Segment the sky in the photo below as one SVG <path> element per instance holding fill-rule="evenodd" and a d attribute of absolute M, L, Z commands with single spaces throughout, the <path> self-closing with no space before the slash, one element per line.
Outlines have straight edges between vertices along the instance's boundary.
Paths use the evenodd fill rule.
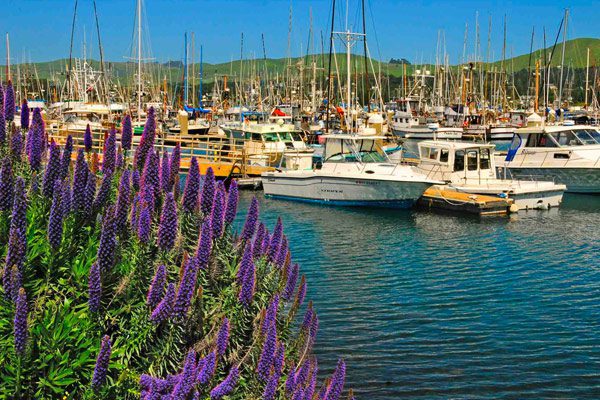
<path fill-rule="evenodd" d="M 365 0 L 368 44 L 371 56 L 386 61 L 392 58 L 405 58 L 414 63 L 434 62 L 439 37 L 445 38 L 446 49 L 452 63 L 460 61 L 463 53 L 465 30 L 467 24 L 467 55 L 474 55 L 476 18 L 478 14 L 481 53 L 485 61 L 490 17 L 492 22 L 490 55 L 493 60 L 501 57 L 503 37 L 503 20 L 506 15 L 507 31 L 507 57 L 528 53 L 532 28 L 536 31 L 534 48 L 542 47 L 542 29 L 546 26 L 548 46 L 552 45 L 565 8 L 569 8 L 568 38 L 600 37 L 600 0 L 547 1 L 475 1 Z M 244 58 L 263 58 L 261 37 L 264 33 L 267 58 L 278 58 L 306 54 L 312 17 L 315 52 L 320 52 L 321 34 L 324 38 L 326 52 L 331 21 L 331 0 L 220 0 L 144 0 L 144 39 L 146 56 L 160 62 L 184 59 L 184 32 L 195 34 L 195 60 L 199 58 L 199 47 L 203 46 L 204 61 L 212 63 L 227 62 L 240 57 L 242 32 L 244 36 Z M 4 6 L 0 18 L 0 32 L 9 32 L 12 61 L 47 61 L 68 57 L 71 29 L 75 0 L 3 0 Z M 96 0 L 104 57 L 110 61 L 124 61 L 131 53 L 136 0 Z M 81 55 L 85 38 L 87 55 L 99 59 L 98 47 L 92 0 L 79 0 L 75 26 L 74 55 Z M 360 0 L 348 0 L 348 23 L 353 31 L 362 31 Z M 335 30 L 346 30 L 346 0 L 337 0 Z M 292 35 L 288 49 L 290 6 L 292 10 Z M 0 51 L 4 54 L 4 43 L 0 43 Z"/>

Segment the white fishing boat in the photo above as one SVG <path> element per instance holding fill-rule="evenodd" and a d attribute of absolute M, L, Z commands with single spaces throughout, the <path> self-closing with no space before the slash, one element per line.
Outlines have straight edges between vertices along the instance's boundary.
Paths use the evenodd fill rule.
<path fill-rule="evenodd" d="M 447 187 L 453 190 L 466 193 L 496 196 L 513 199 L 516 206 L 520 209 L 546 209 L 552 207 L 558 207 L 561 203 L 566 186 L 549 181 L 502 179 L 496 177 L 496 168 L 494 158 L 494 145 L 468 142 L 442 141 L 424 141 L 419 143 L 419 153 L 420 161 L 417 168 L 430 179 L 435 179 L 445 181 Z"/>
<path fill-rule="evenodd" d="M 545 125 L 536 113 L 528 118 L 528 127 L 518 129 L 515 133 L 513 140 L 506 156 L 498 156 L 496 162 L 506 167 L 514 177 L 529 176 L 535 176 L 539 179 L 550 180 L 567 185 L 567 192 L 582 193 L 600 193 L 600 131 L 598 127 L 582 125 L 576 125 L 568 120 L 561 124 L 551 125 Z"/>
<path fill-rule="evenodd" d="M 362 206 L 396 208 L 411 208 L 428 188 L 434 184 L 443 183 L 438 180 L 427 178 L 413 167 L 390 162 L 381 146 L 385 138 L 381 136 L 363 136 L 352 134 L 323 135 L 325 141 L 322 164 L 307 169 L 285 170 L 263 173 L 262 180 L 265 195 L 279 198 L 341 206 Z"/>
<path fill-rule="evenodd" d="M 243 147 L 248 156 L 257 160 L 262 160 L 272 166 L 280 166 L 285 159 L 286 154 L 296 154 L 300 153 L 311 154 L 315 151 L 307 145 L 303 137 L 302 131 L 296 129 L 294 125 L 286 122 L 285 118 L 278 118 L 265 121 L 249 117 L 255 117 L 263 113 L 252 113 L 242 113 L 243 122 L 230 122 L 220 125 L 221 129 L 230 140 L 234 144 L 239 147 Z"/>
<path fill-rule="evenodd" d="M 437 139 L 444 140 L 461 140 L 463 132 L 462 128 L 441 126 L 438 122 L 421 123 L 420 119 L 415 117 L 408 111 L 397 111 L 394 115 L 391 126 L 393 135 L 399 138 L 416 141 Z"/>

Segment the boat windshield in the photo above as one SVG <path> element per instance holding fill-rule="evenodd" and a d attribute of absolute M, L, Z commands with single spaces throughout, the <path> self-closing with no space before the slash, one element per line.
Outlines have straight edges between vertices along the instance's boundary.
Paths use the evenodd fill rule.
<path fill-rule="evenodd" d="M 280 141 L 278 134 L 274 132 L 270 132 L 268 133 L 264 133 L 263 136 L 265 141 L 268 142 L 276 142 Z"/>
<path fill-rule="evenodd" d="M 279 135 L 281 139 L 281 141 L 288 142 L 289 142 L 293 141 L 292 136 L 290 132 L 280 132 Z"/>
<path fill-rule="evenodd" d="M 301 135 L 297 132 L 291 132 L 291 135 L 294 141 L 301 142 L 303 141 L 303 139 Z"/>
<path fill-rule="evenodd" d="M 325 162 L 351 162 L 374 163 L 378 163 L 387 162 L 388 160 L 382 148 L 377 144 L 375 140 L 358 140 L 356 141 L 347 139 L 341 140 L 334 140 L 330 139 L 326 142 L 325 157 Z"/>
<path fill-rule="evenodd" d="M 573 131 L 574 133 L 580 141 L 584 144 L 599 144 L 600 142 L 600 133 L 597 131 L 593 129 L 579 129 Z"/>

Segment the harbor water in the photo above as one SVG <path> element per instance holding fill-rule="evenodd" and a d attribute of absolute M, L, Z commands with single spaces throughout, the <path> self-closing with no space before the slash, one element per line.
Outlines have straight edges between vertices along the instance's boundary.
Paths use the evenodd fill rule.
<path fill-rule="evenodd" d="M 347 363 L 347 387 L 353 387 L 359 399 L 531 399 L 552 398 L 571 399 L 600 398 L 600 197 L 566 195 L 563 208 L 546 211 L 522 212 L 510 217 L 486 218 L 411 211 L 334 208 L 264 198 L 260 192 L 244 192 L 240 206 L 245 211 L 253 194 L 259 198 L 262 217 L 271 231 L 278 215 L 282 217 L 295 262 L 299 263 L 308 281 L 308 298 L 313 300 L 320 319 L 320 328 L 315 350 L 323 374 L 331 372 L 342 355 Z"/>

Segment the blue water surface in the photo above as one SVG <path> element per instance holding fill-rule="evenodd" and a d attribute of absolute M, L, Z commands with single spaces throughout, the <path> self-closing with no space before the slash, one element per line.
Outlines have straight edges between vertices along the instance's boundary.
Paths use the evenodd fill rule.
<path fill-rule="evenodd" d="M 567 195 L 563 208 L 546 211 L 522 212 L 511 217 L 485 218 L 411 211 L 335 208 L 264 198 L 261 193 L 243 192 L 241 208 L 246 209 L 252 195 L 259 197 L 262 217 L 272 231 L 277 216 L 282 216 L 293 254 L 308 280 L 308 298 L 313 300 L 320 319 L 320 329 L 315 351 L 324 374 L 332 372 L 339 356 L 347 361 L 347 383 L 360 399 L 600 399 L 600 197 Z"/>

